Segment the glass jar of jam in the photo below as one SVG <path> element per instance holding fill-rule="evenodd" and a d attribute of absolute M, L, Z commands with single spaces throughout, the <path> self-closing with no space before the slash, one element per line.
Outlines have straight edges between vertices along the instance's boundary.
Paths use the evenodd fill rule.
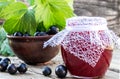
<path fill-rule="evenodd" d="M 109 31 L 107 27 L 107 23 L 105 19 L 104 18 L 96 17 L 75 17 L 67 20 L 67 23 L 66 28 L 68 28 L 69 32 L 64 38 L 61 45 L 61 50 L 63 59 L 70 73 L 75 76 L 82 77 L 92 77 L 103 76 L 107 70 L 110 64 L 112 56 L 113 46 Z"/>
<path fill-rule="evenodd" d="M 67 19 L 66 24 L 66 28 L 57 34 L 52 37 L 51 39 L 44 43 L 44 47 L 48 46 L 46 45 L 55 46 L 61 44 L 61 51 L 63 60 L 66 66 L 71 74 L 72 75 L 76 77 L 99 77 L 104 76 L 108 68 L 109 68 L 112 57 L 113 47 L 115 43 L 118 38 L 112 31 L 107 28 L 107 22 L 105 18 L 99 17 L 94 17 L 76 16 L 78 17 L 74 17 Z"/>

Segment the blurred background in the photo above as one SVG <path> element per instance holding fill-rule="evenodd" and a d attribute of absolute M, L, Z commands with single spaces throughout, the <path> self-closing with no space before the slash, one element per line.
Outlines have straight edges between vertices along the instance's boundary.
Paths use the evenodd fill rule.
<path fill-rule="evenodd" d="M 73 4 L 74 8 L 74 11 L 77 15 L 82 16 L 96 16 L 105 17 L 107 19 L 108 23 L 108 27 L 112 30 L 118 35 L 120 36 L 120 0 L 74 0 L 74 6 Z"/>

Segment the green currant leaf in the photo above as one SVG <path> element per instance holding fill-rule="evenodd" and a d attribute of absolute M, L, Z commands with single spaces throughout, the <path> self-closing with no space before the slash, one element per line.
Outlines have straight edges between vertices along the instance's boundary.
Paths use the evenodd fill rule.
<path fill-rule="evenodd" d="M 3 26 L 5 30 L 8 34 L 12 34 L 18 31 L 19 32 L 25 33 L 26 32 L 32 35 L 35 33 L 37 26 L 34 14 L 34 10 L 31 8 L 26 9 L 24 10 L 25 9 L 20 9 L 21 13 L 17 12 L 19 13 L 11 16 L 13 17 L 8 18 L 5 22 Z"/>
<path fill-rule="evenodd" d="M 64 28 L 65 27 L 66 19 L 70 17 L 74 16 L 74 14 L 72 8 L 68 5 L 67 1 L 63 0 L 43 0 L 45 1 L 41 0 L 36 0 L 36 2 L 37 6 L 35 11 L 36 11 L 35 15 L 38 23 L 43 22 L 43 26 L 44 25 L 46 29 L 50 29 L 48 28 L 52 25 L 58 25 L 60 29 L 60 30 Z"/>
<path fill-rule="evenodd" d="M 36 0 L 27 0 L 27 2 L 28 2 L 30 6 L 34 5 L 35 1 Z"/>
<path fill-rule="evenodd" d="M 6 38 L 3 42 L 1 46 L 0 53 L 5 56 L 14 56 L 15 55 L 11 49 L 8 43 L 8 39 Z"/>
<path fill-rule="evenodd" d="M 15 0 L 0 0 L 0 12 L 8 5 L 13 2 L 15 2 Z"/>
<path fill-rule="evenodd" d="M 8 39 L 6 38 L 7 34 L 6 33 L 2 27 L 1 25 L 0 28 L 1 26 L 0 31 L 0 54 L 7 56 L 10 55 L 8 56 L 13 56 L 14 54 L 10 47 L 8 43 Z"/>
<path fill-rule="evenodd" d="M 73 8 L 73 0 L 65 0 L 71 8 L 72 10 Z"/>
<path fill-rule="evenodd" d="M 4 18 L 5 20 L 15 16 L 19 17 L 23 16 L 21 15 L 23 14 L 27 11 L 27 7 L 26 4 L 25 4 L 22 2 L 15 2 L 11 3 L 4 8 L 1 12 L 0 14 L 0 18 Z"/>

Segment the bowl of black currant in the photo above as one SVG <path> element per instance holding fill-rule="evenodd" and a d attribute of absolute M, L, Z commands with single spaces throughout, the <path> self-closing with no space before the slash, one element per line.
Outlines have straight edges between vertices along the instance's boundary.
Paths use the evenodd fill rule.
<path fill-rule="evenodd" d="M 31 35 L 27 33 L 23 34 L 20 32 L 16 32 L 12 35 L 8 35 L 7 37 L 9 42 L 9 44 L 11 48 L 16 55 L 16 56 L 22 60 L 26 63 L 30 65 L 35 65 L 39 63 L 44 63 L 49 61 L 53 58 L 59 53 L 60 45 L 59 45 L 55 47 L 48 46 L 45 48 L 43 48 L 43 43 L 48 40 L 55 34 L 59 31 L 58 30 L 57 28 L 53 26 L 54 27 L 52 27 L 46 32 L 40 32 L 38 31 L 34 33 L 34 36 L 31 36 Z"/>

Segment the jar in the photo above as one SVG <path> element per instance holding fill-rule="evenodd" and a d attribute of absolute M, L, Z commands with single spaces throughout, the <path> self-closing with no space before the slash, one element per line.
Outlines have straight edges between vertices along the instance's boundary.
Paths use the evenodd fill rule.
<path fill-rule="evenodd" d="M 44 43 L 44 47 L 46 47 L 48 45 L 53 46 L 53 47 L 59 44 L 61 44 L 61 51 L 63 60 L 67 68 L 71 74 L 72 75 L 75 77 L 99 77 L 104 76 L 108 68 L 109 68 L 112 57 L 112 55 L 114 43 L 118 37 L 112 32 L 107 28 L 107 22 L 105 18 L 99 17 L 94 17 L 76 16 L 78 17 L 74 17 L 67 19 L 66 24 L 66 28 L 57 34 L 52 37 L 51 39 Z"/>
<path fill-rule="evenodd" d="M 67 34 L 62 42 L 61 47 L 61 49 L 63 60 L 66 66 L 71 74 L 76 77 L 96 77 L 105 75 L 105 73 L 110 65 L 111 60 L 112 56 L 113 46 L 112 41 L 110 36 L 109 31 L 107 27 L 107 23 L 105 19 L 100 17 L 75 17 L 67 20 L 66 29 L 67 27 L 69 31 L 70 30 L 68 34 Z"/>

